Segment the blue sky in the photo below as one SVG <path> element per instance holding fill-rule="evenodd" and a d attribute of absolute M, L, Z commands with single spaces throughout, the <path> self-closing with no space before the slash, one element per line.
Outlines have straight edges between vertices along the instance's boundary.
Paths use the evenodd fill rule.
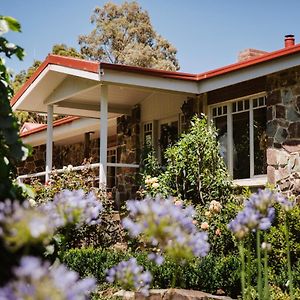
<path fill-rule="evenodd" d="M 177 48 L 181 71 L 193 73 L 203 72 L 235 62 L 239 51 L 249 47 L 268 51 L 272 51 L 283 48 L 284 34 L 295 34 L 296 42 L 300 42 L 300 0 L 255 0 L 249 1 L 235 0 L 141 0 L 137 2 L 150 14 L 154 28 Z M 30 66 L 34 59 L 43 60 L 51 50 L 52 46 L 57 43 L 64 43 L 79 49 L 77 41 L 78 35 L 89 33 L 93 28 L 89 21 L 94 6 L 101 6 L 108 1 L 92 0 L 0 0 L 0 15 L 12 15 L 22 23 L 22 34 L 13 33 L 6 36 L 11 42 L 16 43 L 25 48 L 27 55 L 22 63 L 15 60 L 8 60 L 6 64 L 17 72 Z M 122 3 L 115 0 L 114 3 Z"/>

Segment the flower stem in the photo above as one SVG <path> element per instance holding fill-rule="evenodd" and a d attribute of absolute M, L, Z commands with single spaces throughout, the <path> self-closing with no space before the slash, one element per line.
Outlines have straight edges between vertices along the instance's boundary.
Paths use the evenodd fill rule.
<path fill-rule="evenodd" d="M 242 295 L 242 299 L 246 299 L 245 288 L 245 258 L 244 247 L 244 243 L 242 240 L 239 244 L 239 252 L 241 260 L 241 281 Z"/>
<path fill-rule="evenodd" d="M 287 256 L 288 274 L 289 286 L 290 296 L 291 300 L 295 299 L 294 298 L 293 287 L 293 280 L 291 266 L 290 248 L 289 233 L 289 231 L 288 216 L 286 211 L 285 218 L 285 228 L 286 246 Z"/>
<path fill-rule="evenodd" d="M 246 295 L 245 299 L 248 299 L 250 287 L 251 285 L 251 242 L 252 241 L 248 240 L 247 247 L 247 261 L 246 278 Z"/>
<path fill-rule="evenodd" d="M 266 248 L 264 251 L 264 299 L 266 300 L 270 299 L 269 290 L 268 273 L 268 251 Z"/>
<path fill-rule="evenodd" d="M 256 233 L 257 253 L 257 258 L 258 270 L 257 285 L 258 295 L 258 299 L 261 300 L 263 299 L 262 290 L 262 273 L 261 256 L 261 245 L 260 232 L 258 229 Z"/>

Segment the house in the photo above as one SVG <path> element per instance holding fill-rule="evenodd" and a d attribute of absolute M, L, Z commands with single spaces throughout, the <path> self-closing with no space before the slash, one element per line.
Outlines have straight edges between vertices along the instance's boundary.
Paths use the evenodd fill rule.
<path fill-rule="evenodd" d="M 300 169 L 300 44 L 295 44 L 294 35 L 285 36 L 283 49 L 268 53 L 253 49 L 248 49 L 240 54 L 240 61 L 218 69 L 198 74 L 165 71 L 82 60 L 50 55 L 14 97 L 11 101 L 12 109 L 47 113 L 48 124 L 27 130 L 21 134 L 23 141 L 35 146 L 35 154 L 23 167 L 23 173 L 43 171 L 47 179 L 53 166 L 60 168 L 65 164 L 80 165 L 85 154 L 94 156 L 99 163 L 99 183 L 105 186 L 116 185 L 124 198 L 129 197 L 134 188 L 134 177 L 137 171 L 141 148 L 146 140 L 151 141 L 158 151 L 159 156 L 170 137 L 170 132 L 178 134 L 185 129 L 190 118 L 195 114 L 205 113 L 215 124 L 218 129 L 221 152 L 231 175 L 238 185 L 261 186 L 267 183 L 288 182 Z M 53 114 L 58 114 L 72 116 L 53 122 Z"/>

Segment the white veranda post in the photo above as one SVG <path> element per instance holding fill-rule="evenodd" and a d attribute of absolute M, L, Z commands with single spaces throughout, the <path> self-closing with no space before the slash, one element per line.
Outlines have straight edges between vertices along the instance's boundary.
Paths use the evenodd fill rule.
<path fill-rule="evenodd" d="M 99 177 L 99 186 L 100 188 L 104 189 L 106 188 L 107 180 L 107 147 L 108 125 L 108 87 L 107 85 L 103 85 L 101 86 L 100 101 L 100 156 Z"/>
<path fill-rule="evenodd" d="M 47 134 L 46 153 L 46 169 L 45 182 L 47 182 L 49 181 L 50 175 L 52 168 L 53 145 L 53 105 L 48 105 L 47 108 Z"/>

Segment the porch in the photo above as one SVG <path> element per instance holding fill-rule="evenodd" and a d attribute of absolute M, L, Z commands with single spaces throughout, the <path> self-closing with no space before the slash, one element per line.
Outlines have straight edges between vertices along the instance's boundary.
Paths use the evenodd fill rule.
<path fill-rule="evenodd" d="M 54 56 L 50 56 L 14 98 L 13 109 L 38 112 L 47 114 L 47 125 L 42 129 L 24 133 L 21 140 L 35 147 L 45 144 L 45 167 L 37 172 L 24 173 L 17 178 L 21 181 L 33 177 L 45 178 L 46 183 L 54 166 L 59 174 L 64 171 L 62 165 L 53 164 L 54 147 L 76 143 L 84 143 L 83 152 L 86 152 L 86 143 L 98 141 L 98 154 L 93 153 L 95 160 L 89 167 L 98 169 L 98 176 L 94 179 L 99 181 L 99 186 L 104 189 L 112 185 L 109 178 L 111 172 L 121 176 L 123 172 L 133 174 L 139 170 L 140 152 L 143 145 L 144 135 L 149 134 L 146 128 L 150 122 L 153 126 L 150 133 L 153 143 L 158 143 L 157 139 L 160 123 L 166 120 L 178 119 L 181 112 L 181 106 L 188 97 L 195 97 L 197 86 L 191 75 L 179 73 L 175 75 L 171 72 L 164 72 L 153 70 L 145 70 L 141 72 L 140 68 L 122 66 L 122 70 L 115 70 L 121 66 L 116 66 Z M 70 122 L 58 121 L 53 123 L 53 115 L 72 115 Z M 113 161 L 108 155 L 113 148 L 115 152 Z M 73 167 L 74 171 L 83 169 L 78 163 Z M 118 178 L 120 183 L 125 178 Z M 178 76 L 184 80 L 178 80 Z"/>

